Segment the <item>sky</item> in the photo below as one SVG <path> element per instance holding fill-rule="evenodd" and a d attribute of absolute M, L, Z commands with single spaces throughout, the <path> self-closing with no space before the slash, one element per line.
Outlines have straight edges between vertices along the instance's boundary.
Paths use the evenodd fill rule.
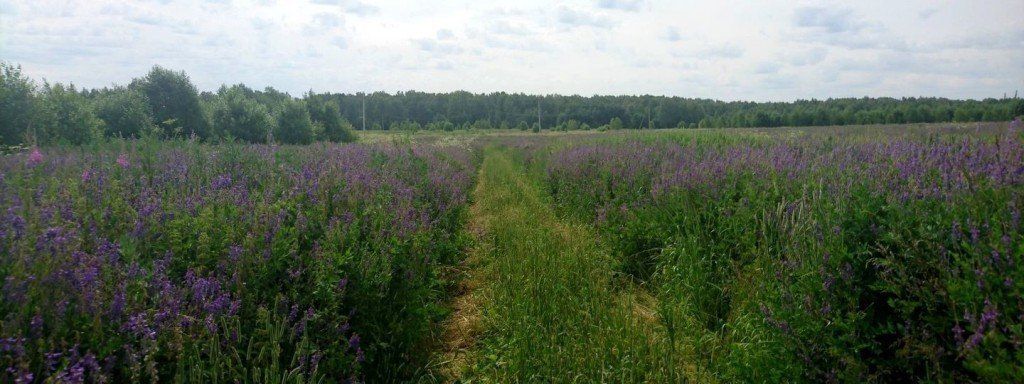
<path fill-rule="evenodd" d="M 425 91 L 518 92 L 534 94 L 627 95 L 646 94 L 733 100 L 776 101 L 830 97 L 933 96 L 963 99 L 1010 96 L 1024 86 L 1024 0 L 923 1 L 907 0 L 828 2 L 806 1 L 678 1 L 639 0 L 511 1 L 229 0 L 117 0 L 0 0 L 0 60 L 17 63 L 30 77 L 91 88 L 127 83 L 157 65 L 186 72 L 200 90 L 215 90 L 222 84 L 243 83 L 258 90 L 269 86 L 297 95 L 309 90 L 320 92 Z"/>

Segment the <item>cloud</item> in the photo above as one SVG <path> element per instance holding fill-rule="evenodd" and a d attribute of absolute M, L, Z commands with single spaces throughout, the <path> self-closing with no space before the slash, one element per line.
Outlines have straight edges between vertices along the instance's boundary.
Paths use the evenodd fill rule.
<path fill-rule="evenodd" d="M 374 5 L 365 3 L 359 0 L 311 0 L 311 3 L 323 5 L 334 5 L 339 6 L 348 13 L 349 13 L 361 16 L 374 15 L 380 13 L 380 8 Z"/>
<path fill-rule="evenodd" d="M 439 40 L 446 40 L 453 39 L 454 37 L 454 33 L 449 29 L 439 29 L 436 33 L 436 38 Z"/>
<path fill-rule="evenodd" d="M 343 50 L 347 49 L 349 47 L 349 43 L 347 39 L 343 36 L 336 36 L 330 39 L 331 46 L 332 45 Z"/>
<path fill-rule="evenodd" d="M 18 10 L 17 5 L 6 1 L 0 3 L 0 14 L 2 14 L 10 16 L 14 16 L 18 14 Z"/>
<path fill-rule="evenodd" d="M 488 33 L 500 35 L 531 35 L 532 31 L 527 27 L 520 25 L 514 25 L 506 20 L 495 20 L 488 25 L 487 30 Z"/>
<path fill-rule="evenodd" d="M 445 60 L 446 61 L 441 61 L 437 62 L 434 66 L 435 69 L 445 71 L 449 71 L 454 69 L 455 67 L 453 63 L 449 61 Z"/>
<path fill-rule="evenodd" d="M 940 9 L 934 8 L 926 8 L 928 9 L 921 10 L 918 14 L 919 19 L 923 20 L 927 20 L 929 19 L 936 14 L 939 10 Z"/>
<path fill-rule="evenodd" d="M 962 35 L 956 38 L 948 39 L 942 41 L 936 44 L 926 47 L 926 49 L 938 51 L 951 49 L 962 50 L 1024 50 L 1024 28 L 1012 31 L 1006 31 L 982 33 L 971 35 Z"/>
<path fill-rule="evenodd" d="M 715 58 L 732 59 L 738 58 L 744 55 L 745 50 L 739 46 L 727 43 L 725 44 L 717 45 L 706 49 L 702 51 L 703 55 Z"/>
<path fill-rule="evenodd" d="M 820 32 L 835 33 L 843 33 L 858 32 L 864 28 L 865 24 L 855 18 L 851 10 L 809 6 L 796 9 L 794 18 L 795 26 L 803 28 L 813 28 Z"/>
<path fill-rule="evenodd" d="M 778 72 L 782 67 L 779 63 L 775 62 L 759 62 L 755 69 L 755 74 L 774 74 Z"/>
<path fill-rule="evenodd" d="M 817 42 L 849 49 L 886 49 L 900 51 L 907 51 L 912 47 L 896 35 L 889 32 L 887 28 L 879 23 L 872 23 L 865 21 L 851 10 L 845 9 L 818 7 L 802 7 L 797 9 L 794 14 L 794 24 L 803 35 L 802 40 L 809 42 Z"/>
<path fill-rule="evenodd" d="M 786 52 L 789 64 L 796 66 L 804 66 L 817 64 L 823 61 L 828 55 L 828 50 L 821 47 L 816 47 L 808 49 Z"/>
<path fill-rule="evenodd" d="M 274 21 L 270 19 L 259 17 L 254 17 L 249 21 L 254 30 L 262 32 L 267 32 L 275 28 L 276 25 Z"/>
<path fill-rule="evenodd" d="M 681 40 L 681 36 L 679 32 L 678 28 L 670 26 L 666 28 L 665 39 L 671 42 L 676 42 Z"/>
<path fill-rule="evenodd" d="M 322 28 L 331 28 L 342 27 L 344 24 L 344 18 L 336 14 L 322 12 L 314 15 L 312 24 L 317 27 Z"/>
<path fill-rule="evenodd" d="M 486 35 L 481 39 L 484 46 L 488 48 L 527 52 L 549 52 L 553 51 L 553 46 L 548 41 L 529 37 L 513 37 L 497 35 Z"/>
<path fill-rule="evenodd" d="M 646 2 L 643 0 L 597 0 L 597 4 L 599 8 L 608 9 L 619 10 L 633 12 L 639 11 Z"/>
<path fill-rule="evenodd" d="M 612 28 L 615 24 L 613 21 L 606 17 L 589 13 L 584 11 L 577 11 L 564 6 L 563 6 L 558 9 L 557 18 L 558 22 L 564 25 L 572 27 L 579 27 L 586 26 L 600 28 Z"/>
<path fill-rule="evenodd" d="M 421 49 L 421 50 L 436 54 L 458 54 L 463 52 L 463 48 L 455 44 L 440 42 L 433 39 L 412 39 L 413 43 Z"/>

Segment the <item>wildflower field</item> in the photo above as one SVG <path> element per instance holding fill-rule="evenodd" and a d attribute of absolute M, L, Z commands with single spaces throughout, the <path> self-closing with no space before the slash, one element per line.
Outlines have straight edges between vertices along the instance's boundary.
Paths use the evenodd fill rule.
<path fill-rule="evenodd" d="M 281 382 L 1017 382 L 1024 381 L 1024 222 L 1024 126 L 1013 123 L 557 133 L 406 133 L 362 135 L 358 143 L 285 146 L 254 144 L 201 144 L 184 140 L 117 140 L 78 146 L 32 148 L 0 157 L 0 382 Z"/>

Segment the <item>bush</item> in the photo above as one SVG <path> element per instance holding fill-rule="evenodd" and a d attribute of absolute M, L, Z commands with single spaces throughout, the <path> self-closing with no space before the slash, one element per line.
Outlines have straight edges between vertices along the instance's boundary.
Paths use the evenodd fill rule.
<path fill-rule="evenodd" d="M 210 137 L 210 124 L 203 111 L 197 91 L 187 75 L 183 72 L 176 72 L 156 66 L 143 78 L 134 80 L 129 88 L 137 90 L 148 99 L 154 121 L 161 129 L 166 137 L 177 137 L 194 135 L 202 139 Z"/>
<path fill-rule="evenodd" d="M 14 145 L 23 143 L 32 121 L 33 105 L 33 93 L 36 87 L 31 80 L 22 74 L 21 67 L 4 62 L 0 62 L 0 145 Z"/>
<path fill-rule="evenodd" d="M 268 135 L 273 131 L 275 122 L 270 115 L 265 107 L 237 90 L 231 89 L 224 89 L 219 94 L 213 105 L 212 120 L 220 135 L 229 136 L 250 143 L 261 143 L 266 142 Z"/>
<path fill-rule="evenodd" d="M 103 121 L 103 128 L 105 136 L 110 137 L 133 138 L 139 137 L 144 133 L 150 132 L 154 127 L 149 105 L 144 96 L 135 90 L 119 87 L 111 90 L 102 91 L 93 104 L 93 108 L 97 117 Z"/>
<path fill-rule="evenodd" d="M 61 143 L 78 145 L 91 142 L 102 135 L 101 129 L 103 122 L 96 117 L 86 99 L 76 91 L 73 86 L 66 87 L 60 84 L 44 85 L 43 90 L 36 102 L 34 121 L 37 126 L 34 132 L 38 134 L 37 141 L 41 144 L 52 144 Z"/>
<path fill-rule="evenodd" d="M 312 142 L 314 138 L 313 133 L 313 125 L 308 111 L 304 102 L 298 101 L 290 101 L 282 106 L 282 107 L 277 113 L 277 119 L 276 129 L 274 133 L 274 139 L 285 144 L 308 144 Z"/>

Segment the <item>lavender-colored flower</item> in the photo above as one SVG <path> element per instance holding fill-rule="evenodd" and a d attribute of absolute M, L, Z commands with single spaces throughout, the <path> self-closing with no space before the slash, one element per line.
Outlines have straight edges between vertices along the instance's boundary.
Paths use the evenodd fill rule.
<path fill-rule="evenodd" d="M 126 169 L 130 167 L 130 163 L 127 154 L 123 153 L 117 157 L 116 162 L 118 165 L 124 169 Z"/>
<path fill-rule="evenodd" d="M 33 148 L 29 155 L 27 159 L 27 164 L 31 167 L 37 166 L 43 162 L 44 158 L 43 154 L 39 150 L 38 148 Z"/>
<path fill-rule="evenodd" d="M 360 337 L 358 334 L 354 334 L 349 338 L 348 342 L 349 348 L 354 349 L 358 349 L 360 345 L 360 341 L 361 341 Z"/>

